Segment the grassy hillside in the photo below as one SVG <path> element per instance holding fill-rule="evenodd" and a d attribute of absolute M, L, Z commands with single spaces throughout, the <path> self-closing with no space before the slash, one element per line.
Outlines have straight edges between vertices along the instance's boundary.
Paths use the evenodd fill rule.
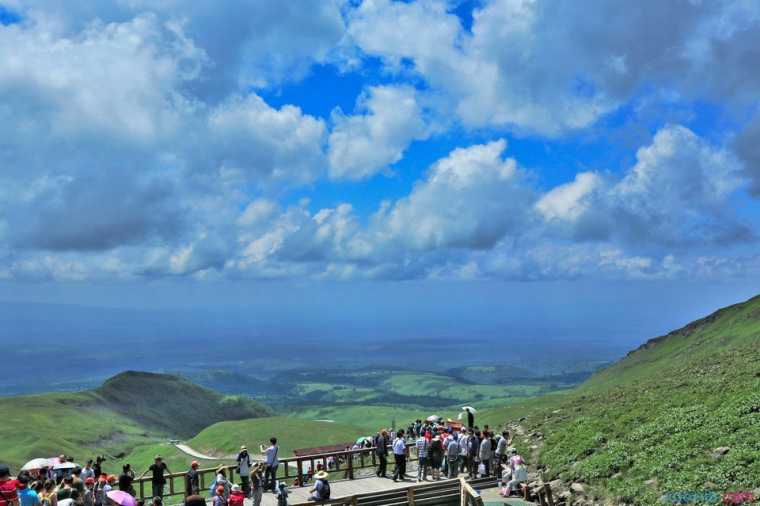
<path fill-rule="evenodd" d="M 234 454 L 238 451 L 241 444 L 246 444 L 253 453 L 258 453 L 259 444 L 267 444 L 270 437 L 277 437 L 281 450 L 281 457 L 291 456 L 294 449 L 345 443 L 353 443 L 358 437 L 370 435 L 366 430 L 351 425 L 317 421 L 287 417 L 269 417 L 249 420 L 230 421 L 217 423 L 203 430 L 188 443 L 194 449 L 213 456 Z"/>
<path fill-rule="evenodd" d="M 15 468 L 32 458 L 47 457 L 64 453 L 81 462 L 99 453 L 118 458 L 130 453 L 135 447 L 154 444 L 161 438 L 192 435 L 207 425 L 219 420 L 249 418 L 269 414 L 268 409 L 252 401 L 226 397 L 192 384 L 178 377 L 145 373 L 127 372 L 111 378 L 98 389 L 89 391 L 0 398 L 0 411 L 3 415 L 0 425 L 0 456 Z"/>
<path fill-rule="evenodd" d="M 141 425 L 182 438 L 191 437 L 207 426 L 218 421 L 244 419 L 270 415 L 272 413 L 267 408 L 247 398 L 235 396 L 225 396 L 194 384 L 177 376 L 131 371 L 117 375 L 108 380 L 94 393 L 106 402 L 109 408 L 133 420 Z"/>
<path fill-rule="evenodd" d="M 668 334 L 650 341 L 617 363 L 598 373 L 574 391 L 532 400 L 483 414 L 482 421 L 501 422 L 521 419 L 528 432 L 538 431 L 544 435 L 540 461 L 547 468 L 546 479 L 559 477 L 568 482 L 585 482 L 601 498 L 626 501 L 638 504 L 655 504 L 664 493 L 683 491 L 730 491 L 753 490 L 760 486 L 760 296 L 744 303 L 729 307 Z M 537 442 L 520 439 L 517 443 L 525 446 Z"/>

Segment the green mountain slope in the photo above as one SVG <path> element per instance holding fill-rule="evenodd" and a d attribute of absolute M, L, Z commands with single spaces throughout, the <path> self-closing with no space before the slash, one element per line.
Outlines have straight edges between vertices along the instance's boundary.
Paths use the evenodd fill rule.
<path fill-rule="evenodd" d="M 258 453 L 260 444 L 268 444 L 269 437 L 277 437 L 282 457 L 291 456 L 294 449 L 315 447 L 335 444 L 352 443 L 360 437 L 373 435 L 364 429 L 345 424 L 309 420 L 282 416 L 233 421 L 219 422 L 203 430 L 187 443 L 194 449 L 212 456 L 224 456 L 236 453 L 241 444 L 246 444 L 253 453 Z"/>
<path fill-rule="evenodd" d="M 245 419 L 271 415 L 269 409 L 248 398 L 233 396 L 225 396 L 211 390 L 206 389 L 177 376 L 142 372 L 129 371 L 118 375 L 108 380 L 93 393 L 103 399 L 109 408 L 133 420 L 141 425 L 181 438 L 191 437 L 207 426 L 219 421 Z"/>
<path fill-rule="evenodd" d="M 126 372 L 109 379 L 98 389 L 89 391 L 0 398 L 0 413 L 4 413 L 0 425 L 0 459 L 16 468 L 31 458 L 52 456 L 64 453 L 82 461 L 99 453 L 118 457 L 138 446 L 156 443 L 159 438 L 191 436 L 207 425 L 224 419 L 246 419 L 270 414 L 269 409 L 251 400 L 226 397 L 174 376 L 134 372 Z"/>
<path fill-rule="evenodd" d="M 529 446 L 537 443 L 542 446 L 539 462 L 546 468 L 545 479 L 561 478 L 566 482 L 585 482 L 600 499 L 654 505 L 664 493 L 683 491 L 711 491 L 718 492 L 752 490 L 760 486 L 760 296 L 746 302 L 726 308 L 664 336 L 651 340 L 618 362 L 598 373 L 572 392 L 545 397 L 486 413 L 481 418 L 482 423 L 520 420 L 527 433 L 538 431 L 543 434 L 542 440 L 524 438 L 517 442 L 530 455 Z"/>

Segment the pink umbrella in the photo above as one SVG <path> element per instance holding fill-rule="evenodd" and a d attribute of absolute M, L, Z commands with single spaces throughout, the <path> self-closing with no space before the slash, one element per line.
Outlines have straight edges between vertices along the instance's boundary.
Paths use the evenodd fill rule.
<path fill-rule="evenodd" d="M 120 506 L 137 506 L 136 499 L 125 491 L 116 490 L 112 490 L 107 493 L 107 497 L 116 504 Z"/>

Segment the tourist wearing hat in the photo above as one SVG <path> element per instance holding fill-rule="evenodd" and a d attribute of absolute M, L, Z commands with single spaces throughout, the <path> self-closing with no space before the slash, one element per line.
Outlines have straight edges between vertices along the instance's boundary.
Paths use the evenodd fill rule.
<path fill-rule="evenodd" d="M 235 484 L 232 485 L 230 495 L 228 499 L 228 506 L 244 506 L 245 499 L 245 495 L 240 485 Z"/>
<path fill-rule="evenodd" d="M 242 489 L 245 496 L 248 497 L 250 493 L 250 489 L 249 478 L 252 462 L 246 446 L 241 446 L 240 451 L 236 459 L 238 466 L 237 471 L 241 479 Z"/>
<path fill-rule="evenodd" d="M 225 486 L 220 485 L 215 488 L 215 494 L 213 500 L 213 506 L 227 506 L 228 504 L 227 499 L 225 495 Z"/>
<path fill-rule="evenodd" d="M 198 469 L 200 464 L 196 461 L 192 460 L 190 468 L 186 474 L 185 479 L 186 497 L 195 495 L 199 495 L 200 491 L 200 481 Z"/>
<path fill-rule="evenodd" d="M 330 500 L 330 485 L 328 480 L 329 474 L 323 470 L 318 472 L 314 475 L 315 481 L 315 486 L 310 491 L 309 501 L 313 501 L 322 502 Z"/>
<path fill-rule="evenodd" d="M 152 496 L 162 498 L 166 481 L 164 474 L 171 474 L 171 472 L 166 464 L 160 455 L 156 455 L 154 459 L 154 463 L 139 477 L 142 478 L 148 473 L 152 473 L 151 483 L 152 487 Z"/>

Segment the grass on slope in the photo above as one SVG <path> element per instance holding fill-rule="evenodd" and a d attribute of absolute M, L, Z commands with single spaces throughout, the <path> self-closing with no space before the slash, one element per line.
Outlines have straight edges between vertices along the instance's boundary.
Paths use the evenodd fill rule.
<path fill-rule="evenodd" d="M 760 297 L 731 307 L 649 343 L 570 393 L 545 397 L 486 414 L 504 421 L 528 417 L 522 423 L 530 430 L 539 430 L 546 436 L 540 460 L 547 468 L 546 478 L 561 477 L 567 481 L 580 481 L 592 484 L 600 496 L 640 504 L 655 504 L 663 493 L 683 491 L 729 491 L 752 490 L 760 486 Z M 726 446 L 730 450 L 722 457 L 712 456 L 713 449 Z"/>
<path fill-rule="evenodd" d="M 95 392 L 107 402 L 108 407 L 141 424 L 169 434 L 184 438 L 190 437 L 209 425 L 218 421 L 253 418 L 272 414 L 267 408 L 250 399 L 236 396 L 226 396 L 199 386 L 177 376 L 131 371 L 115 376 L 108 380 Z"/>
<path fill-rule="evenodd" d="M 405 427 L 412 421 L 419 418 L 423 419 L 434 412 L 443 416 L 448 416 L 441 410 L 401 407 L 385 405 L 349 405 L 345 406 L 329 406 L 307 407 L 294 412 L 292 416 L 314 420 L 332 420 L 337 423 L 350 425 L 361 428 L 368 435 L 374 434 L 379 428 L 390 428 L 395 421 L 396 428 Z"/>
<path fill-rule="evenodd" d="M 0 398 L 0 410 L 3 414 L 0 426 L 0 458 L 16 469 L 32 458 L 53 456 L 65 453 L 81 463 L 99 453 L 110 457 L 128 453 L 135 447 L 153 443 L 172 435 L 192 435 L 207 425 L 219 420 L 249 418 L 270 413 L 267 409 L 252 401 L 230 398 L 202 388 L 177 377 L 157 374 L 128 372 L 116 376 L 96 390 L 73 393 L 62 393 Z"/>
<path fill-rule="evenodd" d="M 82 462 L 98 453 L 117 453 L 125 448 L 151 441 L 143 427 L 103 406 L 101 399 L 91 392 L 81 392 L 0 398 L 0 410 L 3 414 L 0 426 L 0 455 L 2 459 L 16 469 L 32 458 L 56 456 L 62 453 L 73 456 L 77 461 Z"/>
<path fill-rule="evenodd" d="M 244 443 L 252 453 L 258 453 L 260 444 L 267 444 L 271 436 L 277 437 L 282 457 L 291 456 L 294 449 L 315 447 L 333 444 L 352 443 L 359 437 L 368 435 L 364 429 L 354 426 L 340 423 L 322 422 L 291 417 L 279 416 L 217 423 L 205 429 L 187 443 L 195 450 L 213 456 L 235 454 Z"/>

